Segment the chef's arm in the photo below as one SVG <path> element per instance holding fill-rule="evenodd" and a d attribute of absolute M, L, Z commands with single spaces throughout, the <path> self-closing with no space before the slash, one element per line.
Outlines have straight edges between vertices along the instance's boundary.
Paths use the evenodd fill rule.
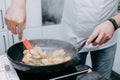
<path fill-rule="evenodd" d="M 96 26 L 96 27 L 93 32 L 90 36 L 86 43 L 88 46 L 91 42 L 95 47 L 97 45 L 101 45 L 105 43 L 111 39 L 115 30 L 120 27 L 120 13 L 118 13 L 118 14 L 114 16 L 111 18 L 110 18 L 107 20 Z M 95 38 L 96 40 L 93 42 L 92 42 Z"/>
<path fill-rule="evenodd" d="M 8 8 L 5 15 L 5 20 L 8 30 L 9 30 L 14 34 L 18 34 L 18 37 L 20 41 L 22 38 L 23 31 L 25 27 L 26 21 L 26 0 L 11 0 L 11 3 Z"/>

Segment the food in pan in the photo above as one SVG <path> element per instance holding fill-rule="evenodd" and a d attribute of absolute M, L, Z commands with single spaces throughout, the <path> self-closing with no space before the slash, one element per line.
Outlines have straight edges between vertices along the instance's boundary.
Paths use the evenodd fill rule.
<path fill-rule="evenodd" d="M 24 56 L 23 57 L 22 62 L 26 64 L 33 65 L 41 65 L 39 66 L 51 65 L 61 63 L 67 61 L 71 59 L 71 57 L 67 56 L 64 50 L 64 49 L 57 50 L 53 51 L 51 55 L 48 55 L 47 51 L 43 51 L 40 47 L 36 46 L 34 47 L 30 50 L 27 50 L 27 49 L 23 51 Z"/>

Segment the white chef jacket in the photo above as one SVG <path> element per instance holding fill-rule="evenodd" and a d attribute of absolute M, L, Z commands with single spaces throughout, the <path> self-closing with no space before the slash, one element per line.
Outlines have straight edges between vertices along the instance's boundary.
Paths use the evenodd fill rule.
<path fill-rule="evenodd" d="M 95 27 L 99 24 L 111 17 L 117 14 L 117 10 L 118 0 L 65 0 L 64 7 L 63 15 L 61 23 L 62 25 L 61 29 L 62 33 L 61 31 L 64 40 L 73 44 L 75 44 L 81 40 L 85 38 L 88 38 L 92 33 Z M 97 50 L 109 47 L 115 44 L 117 39 L 117 31 L 115 31 L 112 38 L 107 42 L 101 45 L 93 46 L 92 45 L 92 44 L 87 46 L 83 46 L 85 47 L 80 51 L 83 52 Z"/>

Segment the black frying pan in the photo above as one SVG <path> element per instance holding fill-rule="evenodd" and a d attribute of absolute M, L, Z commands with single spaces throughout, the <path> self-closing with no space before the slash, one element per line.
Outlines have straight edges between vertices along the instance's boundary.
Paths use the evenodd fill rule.
<path fill-rule="evenodd" d="M 69 55 L 71 58 L 70 60 L 62 63 L 52 65 L 42 66 L 28 65 L 21 63 L 23 56 L 23 50 L 25 50 L 25 48 L 22 42 L 20 42 L 16 44 L 15 44 L 8 49 L 7 54 L 8 59 L 10 60 L 15 69 L 25 72 L 32 73 L 51 73 L 60 71 L 69 67 L 74 67 L 77 63 L 78 62 L 77 55 L 78 51 L 82 49 L 83 45 L 84 46 L 87 39 L 85 39 L 76 44 L 75 46 L 67 42 L 59 40 L 49 39 L 39 39 L 35 40 L 29 40 L 30 42 L 33 46 L 37 45 L 41 47 L 44 50 L 46 50 L 50 52 L 53 51 L 61 49 L 64 49 L 68 57 Z"/>

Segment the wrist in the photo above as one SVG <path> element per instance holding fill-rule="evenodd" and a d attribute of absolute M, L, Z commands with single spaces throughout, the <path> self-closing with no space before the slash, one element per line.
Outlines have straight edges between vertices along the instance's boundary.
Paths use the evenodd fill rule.
<path fill-rule="evenodd" d="M 114 30 L 117 30 L 119 27 L 117 23 L 114 18 L 108 18 L 110 19 L 106 19 L 111 22 L 114 27 Z"/>

